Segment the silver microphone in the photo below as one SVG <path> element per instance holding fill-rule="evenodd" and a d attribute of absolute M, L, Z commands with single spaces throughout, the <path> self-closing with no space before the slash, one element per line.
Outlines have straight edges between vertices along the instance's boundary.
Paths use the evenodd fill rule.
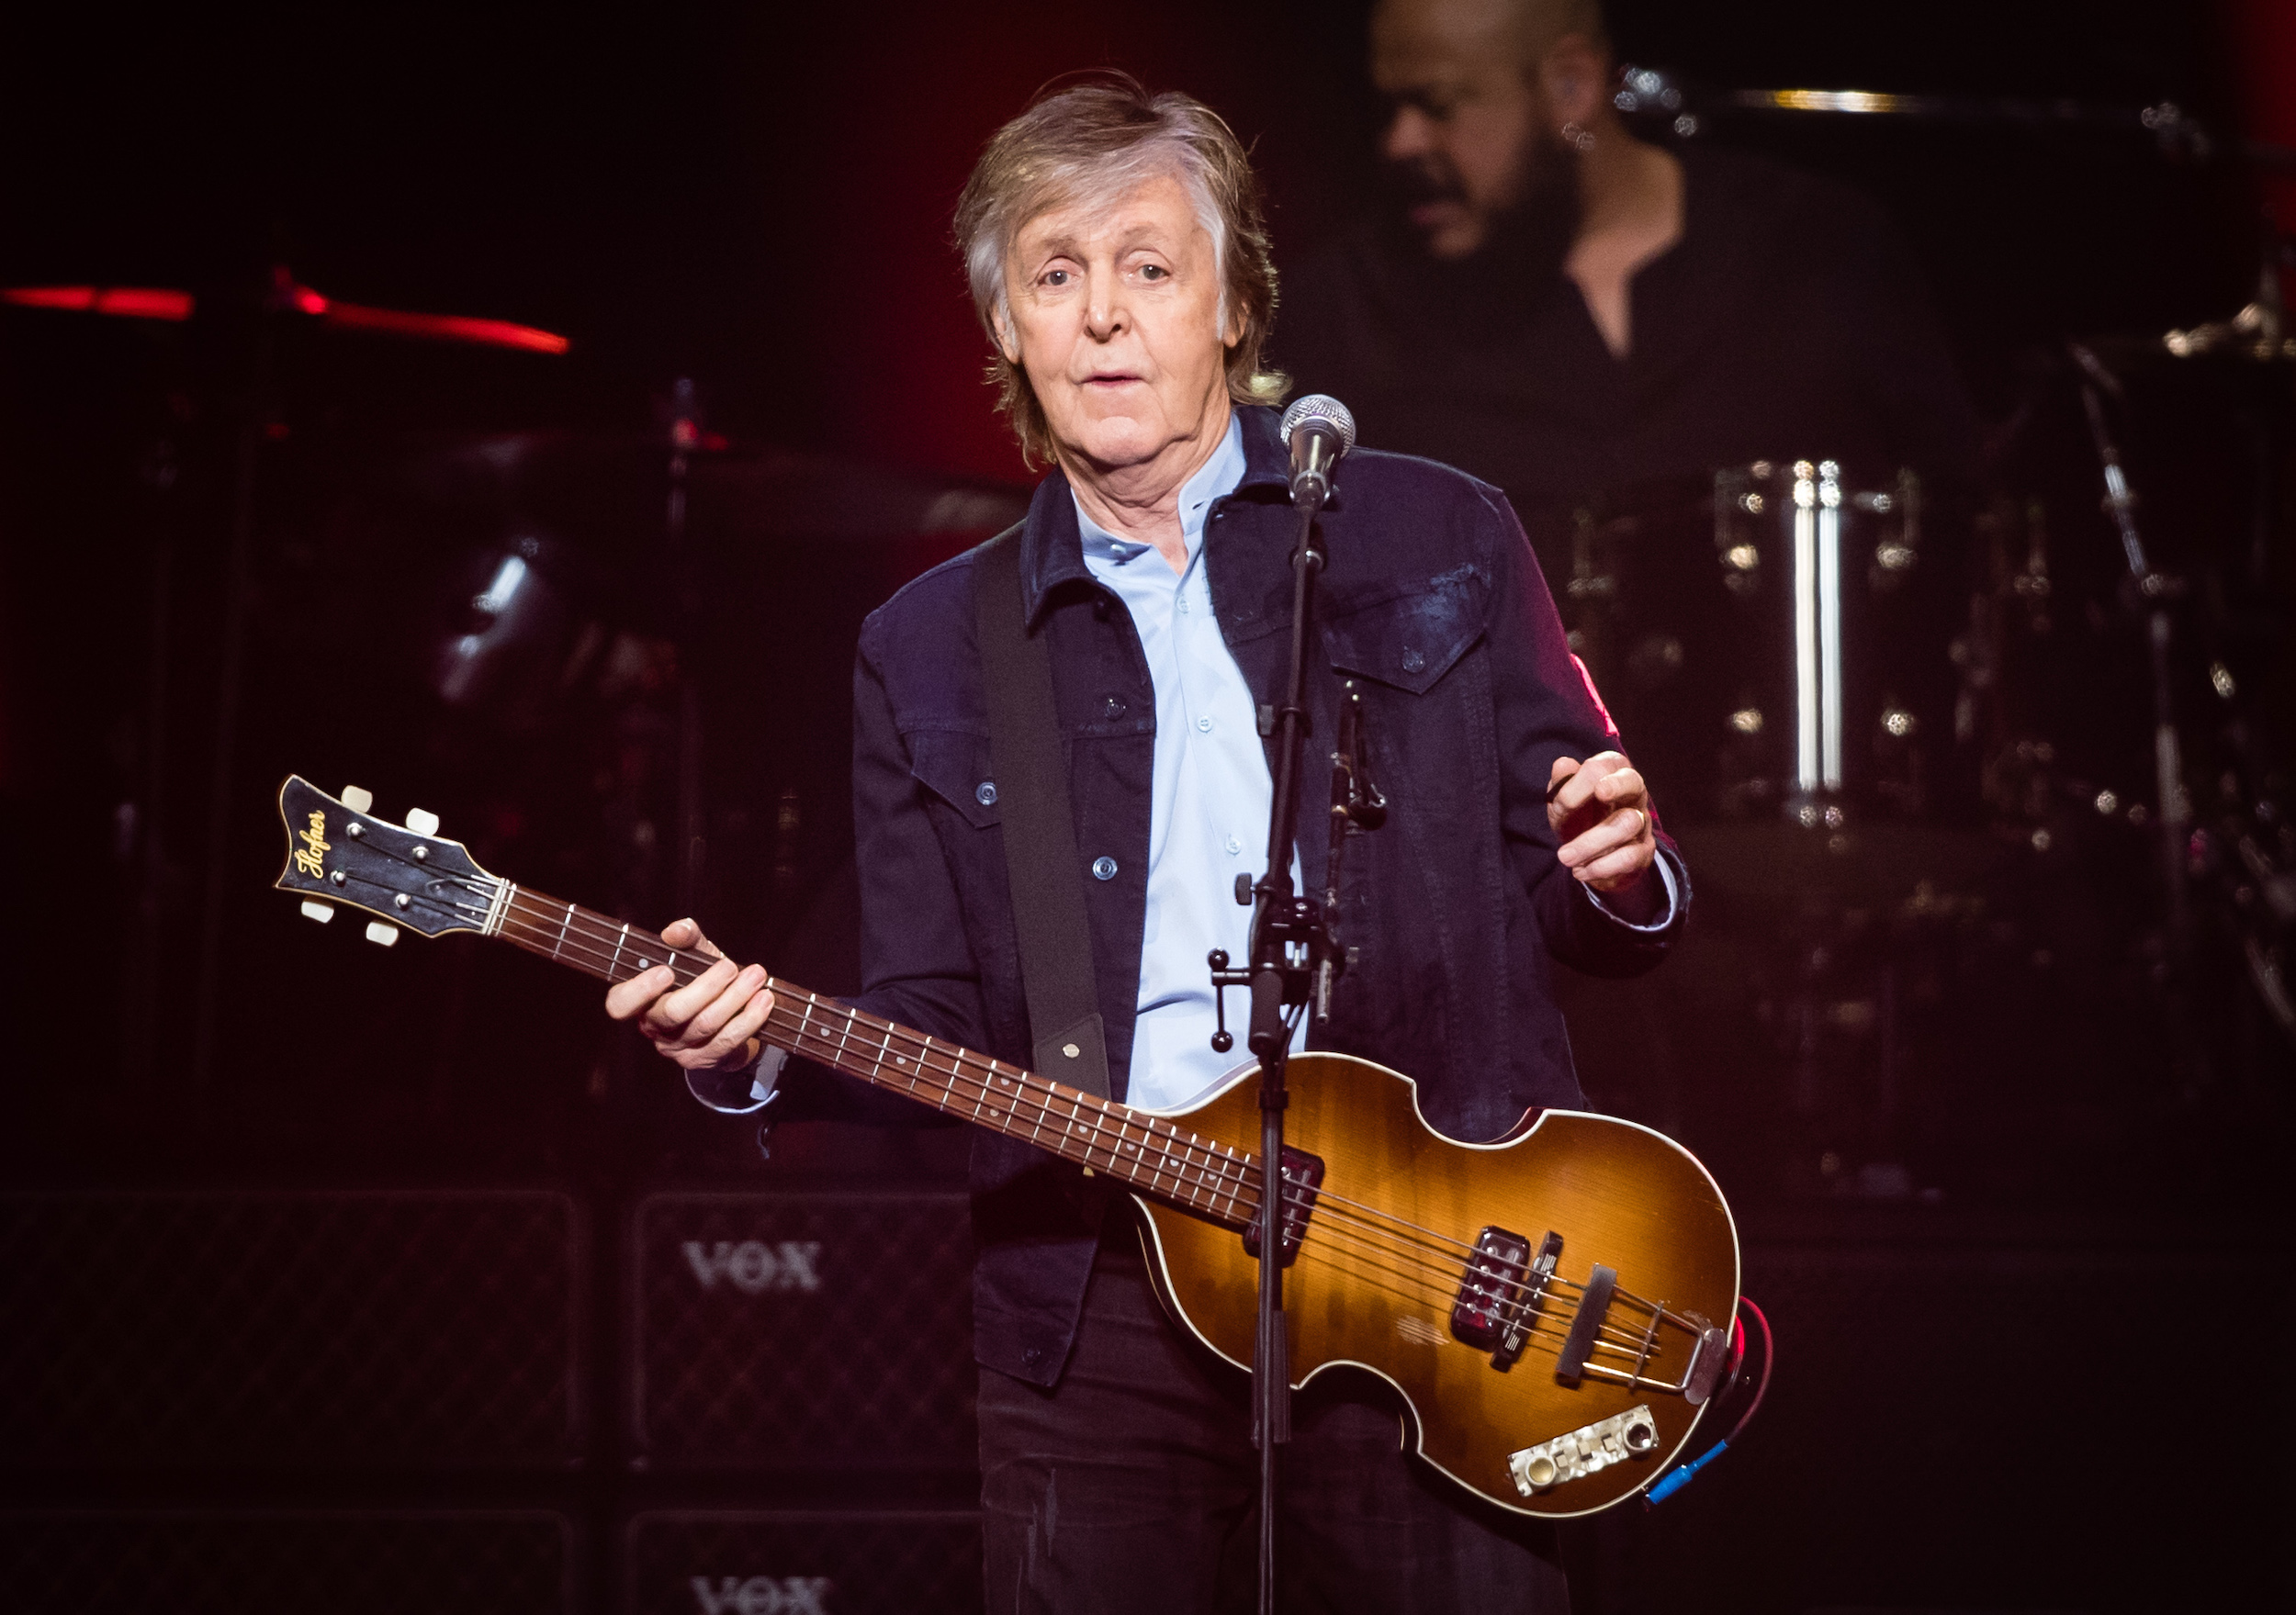
<path fill-rule="evenodd" d="M 1332 473 L 1338 461 L 1354 446 L 1357 432 L 1351 412 L 1338 400 L 1327 395 L 1306 395 L 1292 402 L 1282 418 L 1281 433 L 1290 454 L 1290 496 L 1294 504 L 1319 509 L 1330 496 Z"/>

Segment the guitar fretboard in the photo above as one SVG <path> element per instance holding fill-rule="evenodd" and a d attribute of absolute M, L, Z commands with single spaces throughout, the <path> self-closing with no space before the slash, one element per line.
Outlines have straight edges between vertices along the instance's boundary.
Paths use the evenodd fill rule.
<path fill-rule="evenodd" d="M 771 1043 L 880 1088 L 895 1092 L 1126 1183 L 1142 1193 L 1240 1228 L 1253 1220 L 1258 1202 L 1257 1159 L 1200 1138 L 1169 1121 L 1016 1068 L 779 980 L 768 980 L 775 1000 L 763 1031 Z M 670 947 L 658 935 L 504 881 L 487 928 L 520 948 L 616 984 L 665 963 L 682 986 L 715 964 L 715 956 Z"/>

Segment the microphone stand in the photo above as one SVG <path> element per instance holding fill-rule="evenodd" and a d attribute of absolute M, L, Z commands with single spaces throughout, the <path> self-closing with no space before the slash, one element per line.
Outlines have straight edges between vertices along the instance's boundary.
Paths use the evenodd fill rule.
<path fill-rule="evenodd" d="M 1301 746 L 1307 735 L 1306 683 L 1314 581 L 1325 563 L 1314 529 L 1328 483 L 1310 480 L 1295 492 L 1300 535 L 1292 561 L 1295 571 L 1289 683 L 1276 714 L 1277 753 L 1266 871 L 1254 886 L 1238 878 L 1237 901 L 1255 904 L 1247 969 L 1233 970 L 1224 949 L 1209 954 L 1216 1001 L 1223 1012 L 1211 1046 L 1224 1053 L 1234 1040 L 1224 1026 L 1224 990 L 1233 985 L 1249 989 L 1248 1047 L 1258 1061 L 1261 1116 L 1260 1195 L 1255 1228 L 1246 1238 L 1258 1258 L 1258 1324 L 1253 1371 L 1254 1433 L 1260 1470 L 1259 1609 L 1263 1615 L 1276 1612 L 1277 1448 L 1291 1438 L 1289 1344 L 1281 1307 L 1282 1268 L 1295 1252 L 1286 1239 L 1297 1237 L 1298 1220 L 1276 1186 L 1290 1184 L 1296 1163 L 1285 1158 L 1284 1124 L 1288 1057 L 1292 1030 L 1312 999 L 1319 1022 L 1328 1020 L 1331 983 L 1345 961 L 1333 934 L 1330 907 L 1295 892 L 1290 873 L 1297 823 Z M 1325 891 L 1335 904 L 1340 850 L 1348 826 L 1373 828 L 1384 818 L 1385 801 L 1361 779 L 1352 747 L 1359 733 L 1359 707 L 1351 687 L 1344 753 L 1334 753 L 1332 866 Z"/>

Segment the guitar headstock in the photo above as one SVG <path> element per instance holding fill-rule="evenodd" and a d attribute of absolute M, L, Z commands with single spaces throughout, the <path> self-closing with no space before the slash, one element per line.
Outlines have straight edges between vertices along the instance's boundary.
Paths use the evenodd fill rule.
<path fill-rule="evenodd" d="M 336 903 L 379 917 L 366 928 L 369 939 L 387 946 L 395 941 L 400 926 L 429 937 L 461 931 L 484 934 L 494 928 L 494 916 L 506 885 L 477 865 L 460 843 L 436 836 L 438 819 L 420 810 L 410 812 L 402 826 L 369 815 L 372 795 L 354 787 L 338 798 L 326 794 L 298 775 L 289 777 L 281 787 L 278 803 L 288 839 L 288 856 L 276 889 L 303 895 L 302 912 L 316 921 L 331 921 Z"/>

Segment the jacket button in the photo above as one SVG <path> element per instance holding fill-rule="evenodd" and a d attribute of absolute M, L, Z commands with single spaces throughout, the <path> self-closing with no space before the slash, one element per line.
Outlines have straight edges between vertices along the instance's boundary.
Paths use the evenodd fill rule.
<path fill-rule="evenodd" d="M 1112 857 L 1103 856 L 1095 860 L 1091 868 L 1091 871 L 1095 878 L 1104 881 L 1112 880 L 1118 872 L 1118 863 Z"/>
<path fill-rule="evenodd" d="M 992 806 L 997 802 L 997 791 L 993 782 L 984 781 L 977 786 L 975 792 L 976 801 L 983 806 Z"/>
<path fill-rule="evenodd" d="M 1105 718 L 1112 720 L 1122 716 L 1126 710 L 1125 702 L 1110 695 L 1105 701 L 1103 709 Z"/>
<path fill-rule="evenodd" d="M 1423 670 L 1425 665 L 1425 659 L 1423 654 L 1415 649 L 1405 649 L 1401 657 L 1401 664 L 1404 671 L 1413 673 Z"/>

